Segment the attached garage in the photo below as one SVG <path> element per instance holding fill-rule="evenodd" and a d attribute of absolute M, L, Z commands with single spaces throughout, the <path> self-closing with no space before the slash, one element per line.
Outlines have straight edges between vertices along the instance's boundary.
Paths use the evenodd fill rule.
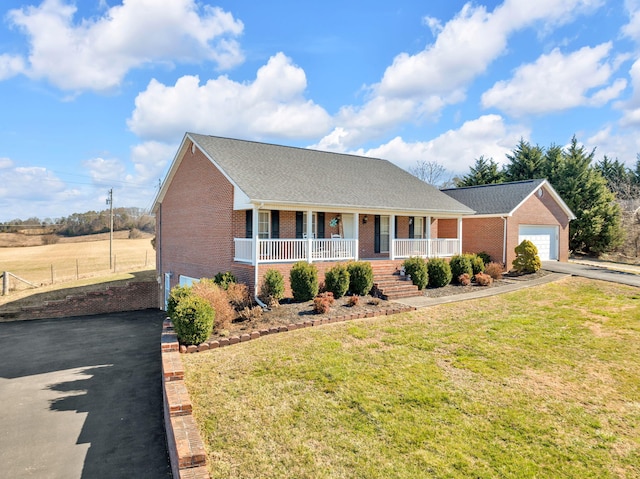
<path fill-rule="evenodd" d="M 542 261 L 554 260 L 558 260 L 558 249 L 559 235 L 558 226 L 526 225 L 519 225 L 519 231 L 518 244 L 525 240 L 529 240 L 537 247 L 539 256 Z"/>

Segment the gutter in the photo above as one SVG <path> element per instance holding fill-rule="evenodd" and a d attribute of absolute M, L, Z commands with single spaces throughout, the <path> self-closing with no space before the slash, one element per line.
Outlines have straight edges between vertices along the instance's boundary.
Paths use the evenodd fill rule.
<path fill-rule="evenodd" d="M 503 221 L 503 260 L 502 262 L 506 269 L 507 266 L 506 263 L 507 233 L 507 218 L 508 217 L 504 216 L 502 217 Z"/>

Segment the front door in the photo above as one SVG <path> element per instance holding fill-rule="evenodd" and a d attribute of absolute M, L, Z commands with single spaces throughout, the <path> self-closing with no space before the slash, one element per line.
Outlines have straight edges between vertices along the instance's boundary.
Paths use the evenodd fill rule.
<path fill-rule="evenodd" d="M 343 238 L 348 239 L 354 239 L 354 214 L 342 214 Z"/>

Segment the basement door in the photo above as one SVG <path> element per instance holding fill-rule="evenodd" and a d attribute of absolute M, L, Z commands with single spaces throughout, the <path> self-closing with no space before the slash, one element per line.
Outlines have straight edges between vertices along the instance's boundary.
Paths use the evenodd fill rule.
<path fill-rule="evenodd" d="M 518 245 L 524 240 L 529 240 L 537 247 L 539 256 L 542 261 L 554 260 L 558 260 L 559 238 L 558 226 L 530 225 L 521 225 L 519 228 L 519 234 Z"/>

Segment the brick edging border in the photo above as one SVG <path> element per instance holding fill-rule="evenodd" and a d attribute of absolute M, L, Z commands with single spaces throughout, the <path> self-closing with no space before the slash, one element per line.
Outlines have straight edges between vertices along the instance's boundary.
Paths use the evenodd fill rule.
<path fill-rule="evenodd" d="M 198 346 L 194 345 L 187 346 L 183 345 L 179 346 L 179 353 L 195 353 L 232 345 L 260 338 L 265 336 L 289 331 L 332 323 L 341 322 L 357 319 L 371 318 L 381 316 L 397 314 L 414 311 L 418 308 L 404 305 L 396 305 L 379 311 L 370 311 L 359 313 L 348 314 L 329 318 L 321 318 L 293 323 L 279 326 L 274 326 L 256 331 L 239 335 L 235 335 L 228 338 L 222 338 L 202 343 Z"/>

